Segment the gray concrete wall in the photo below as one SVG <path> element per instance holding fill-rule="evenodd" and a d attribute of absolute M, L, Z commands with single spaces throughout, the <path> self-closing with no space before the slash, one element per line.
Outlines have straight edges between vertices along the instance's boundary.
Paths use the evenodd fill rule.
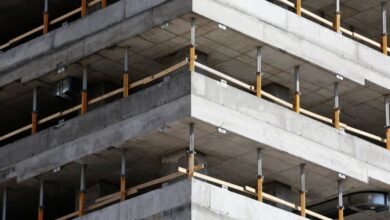
<path fill-rule="evenodd" d="M 161 188 L 125 201 L 91 213 L 82 217 L 76 218 L 76 220 L 131 220 L 136 219 L 155 220 L 159 219 L 164 220 L 191 220 L 191 193 L 192 193 L 190 181 L 184 180 Z"/>
<path fill-rule="evenodd" d="M 0 154 L 2 159 L 0 162 L 0 181 L 17 176 L 19 181 L 50 170 L 62 165 L 76 160 L 85 156 L 112 146 L 118 147 L 124 142 L 133 138 L 157 129 L 170 123 L 190 116 L 190 101 L 189 97 L 190 89 L 190 75 L 185 69 L 183 71 L 172 76 L 166 77 L 164 81 L 132 95 L 128 97 L 115 102 L 92 111 L 84 115 L 65 122 L 63 126 L 59 128 L 51 128 L 38 132 L 35 136 L 30 136 L 0 148 Z"/>
<path fill-rule="evenodd" d="M 261 219 L 268 220 L 282 219 L 297 220 L 302 220 L 306 219 L 299 216 L 257 201 L 253 199 L 234 193 L 222 188 L 194 179 L 192 181 L 184 180 L 162 188 L 105 208 L 82 217 L 76 218 L 78 220 L 104 220 L 108 219 L 113 220 L 151 219 L 202 220 L 242 219 L 249 220 Z"/>
<path fill-rule="evenodd" d="M 390 186 L 390 152 L 376 145 L 341 131 L 305 116 L 296 113 L 288 109 L 232 87 L 223 85 L 218 81 L 213 80 L 195 72 L 192 76 L 191 103 L 191 116 L 195 118 L 215 126 L 221 126 L 231 132 L 253 140 L 269 147 L 337 172 L 343 173 L 357 180 L 367 183 L 372 179 Z"/>
<path fill-rule="evenodd" d="M 390 90 L 390 58 L 375 50 L 320 25 L 264 0 L 198 0 L 193 2 L 193 11 L 210 19 L 214 20 L 251 37 L 316 65 L 336 74 L 342 75 L 360 84 L 364 84 L 366 79 Z"/>
<path fill-rule="evenodd" d="M 68 64 L 74 63 L 81 59 L 98 51 L 118 43 L 179 16 L 191 10 L 191 1 L 175 0 L 152 0 L 144 1 L 122 0 L 104 9 L 91 14 L 83 18 L 73 22 L 67 26 L 52 31 L 46 35 L 37 38 L 10 50 L 0 55 L 0 87 L 16 80 L 19 80 L 24 83 L 50 72 L 56 69 L 57 64 L 61 63 Z"/>

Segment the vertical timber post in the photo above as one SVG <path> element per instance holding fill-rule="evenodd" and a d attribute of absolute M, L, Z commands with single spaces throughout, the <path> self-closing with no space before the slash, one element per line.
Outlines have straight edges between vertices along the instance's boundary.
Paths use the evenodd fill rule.
<path fill-rule="evenodd" d="M 383 54 L 387 55 L 388 53 L 387 49 L 388 43 L 387 25 L 387 13 L 386 9 L 387 1 L 383 1 L 381 2 L 382 22 L 382 50 Z"/>
<path fill-rule="evenodd" d="M 335 18 L 334 23 L 333 27 L 334 25 L 334 30 L 338 33 L 340 33 L 340 29 L 341 17 L 340 4 L 340 0 L 336 0 L 336 7 Z"/>
<path fill-rule="evenodd" d="M 101 3 L 101 7 L 104 8 L 107 6 L 107 0 L 102 0 Z"/>
<path fill-rule="evenodd" d="M 339 96 L 339 84 L 340 83 L 336 82 L 334 84 L 334 101 L 333 118 L 333 125 L 336 129 L 340 129 L 340 113 Z"/>
<path fill-rule="evenodd" d="M 126 150 L 123 150 L 121 160 L 121 169 L 120 186 L 120 200 L 123 201 L 126 199 Z"/>
<path fill-rule="evenodd" d="M 44 0 L 44 4 L 43 19 L 43 34 L 47 34 L 49 29 L 49 20 L 48 5 L 48 0 Z"/>
<path fill-rule="evenodd" d="M 385 98 L 385 118 L 386 122 L 385 126 L 386 132 L 386 146 L 387 150 L 390 150 L 390 96 L 388 95 L 386 95 Z"/>
<path fill-rule="evenodd" d="M 262 62 L 261 51 L 262 48 L 261 47 L 257 47 L 257 62 L 256 79 L 256 95 L 257 97 L 261 97 L 262 89 L 262 74 L 261 67 L 262 69 L 261 62 Z"/>
<path fill-rule="evenodd" d="M 294 71 L 294 91 L 293 106 L 293 110 L 298 113 L 300 112 L 300 75 L 300 66 L 295 66 Z"/>
<path fill-rule="evenodd" d="M 87 12 L 87 0 L 81 0 L 81 17 L 82 17 L 86 16 Z"/>
<path fill-rule="evenodd" d="M 257 198 L 259 202 L 263 202 L 263 183 L 264 177 L 262 171 L 262 159 L 263 155 L 262 153 L 262 149 L 258 148 L 260 149 L 257 149 Z"/>
<path fill-rule="evenodd" d="M 88 99 L 87 86 L 88 82 L 87 81 L 87 68 L 84 64 L 83 66 L 83 74 L 82 83 L 81 100 L 81 115 L 85 114 L 87 111 L 87 105 Z"/>
<path fill-rule="evenodd" d="M 128 49 L 126 46 L 124 56 L 124 65 L 123 82 L 123 97 L 128 97 L 129 91 L 129 84 L 128 61 Z"/>
<path fill-rule="evenodd" d="M 191 38 L 190 53 L 189 58 L 190 56 L 189 63 L 189 69 L 191 73 L 195 71 L 195 63 L 196 57 L 195 44 L 196 46 L 195 39 L 195 31 L 196 27 L 195 23 L 196 19 L 194 18 L 192 18 L 191 21 Z"/>
<path fill-rule="evenodd" d="M 44 183 L 42 180 L 40 183 L 39 199 L 38 216 L 38 220 L 43 220 L 44 216 Z"/>
<path fill-rule="evenodd" d="M 85 213 L 85 201 L 86 191 L 85 180 L 86 164 L 82 164 L 81 171 L 80 185 L 79 200 L 79 211 L 78 215 L 81 216 L 83 216 Z"/>
<path fill-rule="evenodd" d="M 33 89 L 33 97 L 32 114 L 32 122 L 31 133 L 32 135 L 36 134 L 37 130 L 38 121 L 37 102 L 37 89 L 35 86 Z"/>
<path fill-rule="evenodd" d="M 189 144 L 188 157 L 187 162 L 188 160 L 188 177 L 190 180 L 193 176 L 194 170 L 195 157 L 195 153 L 194 144 L 195 146 L 194 139 L 194 123 L 190 123 L 189 130 Z"/>
<path fill-rule="evenodd" d="M 301 186 L 300 193 L 300 197 L 301 215 L 302 217 L 306 217 L 306 181 L 305 168 L 305 164 L 300 164 L 300 180 Z"/>
<path fill-rule="evenodd" d="M 296 0 L 295 8 L 296 10 L 296 14 L 299 16 L 301 16 L 301 0 Z"/>
<path fill-rule="evenodd" d="M 8 190 L 6 187 L 3 192 L 3 199 L 2 203 L 3 201 L 2 210 L 2 220 L 6 220 L 7 218 L 7 196 Z"/>
<path fill-rule="evenodd" d="M 338 185 L 338 216 L 338 220 L 344 220 L 344 214 L 343 197 L 343 186 L 342 186 L 344 178 L 340 178 L 341 174 L 339 174 Z"/>

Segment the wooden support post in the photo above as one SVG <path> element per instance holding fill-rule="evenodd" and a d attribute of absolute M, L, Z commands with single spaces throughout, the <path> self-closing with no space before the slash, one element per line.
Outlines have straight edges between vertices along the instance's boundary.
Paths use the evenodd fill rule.
<path fill-rule="evenodd" d="M 81 115 L 85 114 L 87 111 L 88 98 L 87 87 L 87 67 L 85 66 L 83 66 L 83 74 L 82 83 L 81 100 Z"/>
<path fill-rule="evenodd" d="M 190 179 L 193 177 L 194 171 L 195 158 L 194 141 L 194 124 L 192 123 L 190 123 L 189 130 L 189 142 L 188 159 L 188 178 Z"/>
<path fill-rule="evenodd" d="M 43 220 L 44 216 L 44 203 L 43 205 L 44 201 L 44 183 L 45 182 L 41 181 L 40 186 L 39 199 L 38 216 L 38 220 Z"/>
<path fill-rule="evenodd" d="M 334 103 L 333 114 L 333 118 L 332 123 L 333 121 L 333 125 L 336 129 L 340 129 L 340 113 L 339 96 L 339 84 L 340 83 L 336 82 L 334 84 Z"/>
<path fill-rule="evenodd" d="M 85 182 L 85 178 L 86 166 L 84 163 L 81 168 L 80 188 L 79 197 L 79 210 L 78 216 L 83 216 L 85 213 L 85 199 L 86 193 Z"/>
<path fill-rule="evenodd" d="M 120 199 L 121 201 L 125 201 L 126 197 L 126 153 L 125 149 L 122 153 L 121 164 L 121 169 L 120 186 Z"/>
<path fill-rule="evenodd" d="M 300 197 L 301 215 L 302 217 L 306 217 L 306 187 L 305 170 L 305 164 L 301 164 L 300 167 L 300 178 L 301 186 L 300 193 Z"/>
<path fill-rule="evenodd" d="M 44 3 L 43 19 L 43 34 L 47 34 L 49 30 L 49 20 L 48 5 L 48 0 L 45 0 Z"/>
<path fill-rule="evenodd" d="M 388 126 L 386 129 L 386 146 L 387 150 L 389 150 L 390 152 L 390 129 Z"/>
<path fill-rule="evenodd" d="M 295 66 L 294 71 L 294 79 L 295 85 L 294 83 L 295 88 L 294 89 L 293 106 L 293 110 L 298 113 L 300 112 L 300 81 L 299 76 L 300 72 L 300 66 Z"/>
<path fill-rule="evenodd" d="M 32 117 L 32 122 L 31 133 L 32 135 L 36 134 L 37 130 L 38 121 L 37 104 L 37 89 L 38 88 L 34 87 L 33 92 L 33 103 L 31 115 Z"/>
<path fill-rule="evenodd" d="M 123 97 L 128 97 L 129 93 L 129 76 L 128 72 L 124 72 L 123 77 Z"/>
<path fill-rule="evenodd" d="M 2 220 L 6 220 L 7 218 L 7 198 L 8 190 L 6 187 L 3 192 L 2 211 Z"/>
<path fill-rule="evenodd" d="M 87 12 L 87 0 L 81 0 L 81 15 L 82 17 L 86 16 Z"/>
<path fill-rule="evenodd" d="M 301 16 L 301 0 L 296 0 L 295 8 L 296 10 L 296 14 L 299 16 Z"/>
<path fill-rule="evenodd" d="M 338 207 L 338 220 L 344 220 L 344 207 Z"/>
<path fill-rule="evenodd" d="M 257 149 L 257 198 L 259 202 L 263 202 L 263 181 L 264 179 L 262 171 L 262 149 L 258 148 L 260 149 Z"/>
<path fill-rule="evenodd" d="M 388 47 L 388 36 L 387 34 L 383 34 L 382 37 L 382 53 L 386 55 L 388 54 L 387 45 Z"/>
<path fill-rule="evenodd" d="M 333 124 L 334 128 L 339 129 L 340 129 L 340 108 L 334 108 L 333 113 Z"/>
<path fill-rule="evenodd" d="M 123 82 L 123 97 L 128 97 L 129 91 L 129 82 L 128 65 L 128 49 L 126 46 L 125 50 L 124 59 L 124 65 Z"/>
<path fill-rule="evenodd" d="M 387 1 L 383 1 L 381 2 L 382 22 L 382 45 L 381 43 L 382 49 L 382 53 L 386 55 L 388 54 L 387 48 L 388 46 L 388 42 L 387 25 L 387 12 L 386 7 Z"/>
<path fill-rule="evenodd" d="M 37 119 L 38 115 L 36 111 L 32 111 L 32 122 L 31 133 L 32 135 L 36 134 L 37 130 L 38 119 L 37 121 Z"/>
<path fill-rule="evenodd" d="M 101 3 L 101 7 L 104 8 L 107 6 L 107 0 L 102 0 Z"/>
<path fill-rule="evenodd" d="M 340 25 L 341 23 L 341 19 L 340 4 L 340 0 L 336 0 L 336 9 L 334 23 L 333 25 L 334 29 L 337 33 L 341 33 Z"/>
<path fill-rule="evenodd" d="M 257 63 L 256 80 L 256 95 L 257 97 L 261 97 L 262 87 L 262 79 L 261 62 L 262 62 L 261 59 L 262 59 L 261 54 L 261 47 L 258 47 L 257 50 Z"/>
<path fill-rule="evenodd" d="M 195 18 L 192 18 L 191 21 L 191 44 L 189 54 L 189 68 L 190 72 L 196 71 L 195 70 L 195 62 L 196 58 L 195 43 Z"/>

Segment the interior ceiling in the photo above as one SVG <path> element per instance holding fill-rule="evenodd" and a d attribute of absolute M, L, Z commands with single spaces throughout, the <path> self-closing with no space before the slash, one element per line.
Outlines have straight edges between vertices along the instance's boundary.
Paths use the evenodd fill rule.
<path fill-rule="evenodd" d="M 380 42 L 382 30 L 381 11 L 381 0 L 340 0 L 341 7 L 340 8 L 342 14 L 341 15 L 342 26 L 348 29 L 353 29 L 357 32 L 376 41 Z M 333 21 L 335 10 L 336 5 L 334 0 L 302 0 L 302 5 L 304 8 L 321 15 L 331 21 Z M 390 4 L 386 4 L 387 11 L 390 11 Z M 388 30 L 390 26 L 388 22 Z"/>

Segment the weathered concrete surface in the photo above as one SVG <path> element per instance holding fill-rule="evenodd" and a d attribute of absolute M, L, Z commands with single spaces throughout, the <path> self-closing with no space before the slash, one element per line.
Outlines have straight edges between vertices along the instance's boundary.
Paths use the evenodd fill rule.
<path fill-rule="evenodd" d="M 60 28 L 10 50 L 0 55 L 0 87 L 16 80 L 21 80 L 22 83 L 29 81 L 56 69 L 58 63 L 70 64 L 79 60 L 100 50 L 121 42 L 129 38 L 152 28 L 181 15 L 191 10 L 191 1 L 175 0 L 152 0 L 144 1 L 122 0 L 104 9 L 96 12 L 74 22 L 65 27 Z"/>
<path fill-rule="evenodd" d="M 75 219 L 80 220 L 124 220 L 143 219 L 148 220 L 157 219 L 182 220 L 191 219 L 191 186 L 190 181 L 184 180 L 161 188 L 125 201 L 81 217 Z"/>
<path fill-rule="evenodd" d="M 256 0 L 244 0 L 240 1 L 230 0 L 199 0 L 193 2 L 193 11 L 203 16 L 216 21 L 260 41 L 321 67 L 334 73 L 342 75 L 360 84 L 364 84 L 366 79 L 390 90 L 390 69 L 386 67 L 390 66 L 390 58 L 360 43 L 317 24 L 269 2 Z"/>
<path fill-rule="evenodd" d="M 35 135 L 20 140 L 5 146 L 0 149 L 0 154 L 2 157 L 0 164 L 0 180 L 4 180 L 16 176 L 18 180 L 22 180 L 50 170 L 54 168 L 107 148 L 111 146 L 117 147 L 131 139 L 155 130 L 170 123 L 189 117 L 190 113 L 190 101 L 189 97 L 190 89 L 190 76 L 185 70 L 184 73 L 179 74 L 168 77 L 162 82 L 123 99 L 97 109 L 84 115 L 65 122 L 64 126 L 56 129 L 50 128 L 40 132 Z"/>
<path fill-rule="evenodd" d="M 367 183 L 372 179 L 390 185 L 390 152 L 376 145 L 351 135 L 335 129 L 327 125 L 270 102 L 229 86 L 225 86 L 219 82 L 196 73 L 192 75 L 191 106 L 191 117 L 195 118 L 218 127 L 220 126 L 232 132 L 278 150 L 334 171 L 342 173 L 357 180 Z"/>
<path fill-rule="evenodd" d="M 348 134 L 342 132 L 322 123 L 296 113 L 290 110 L 229 86 L 224 86 L 219 82 L 197 73 L 190 74 L 185 70 L 180 74 L 131 96 L 95 110 L 85 115 L 66 122 L 64 126 L 56 130 L 52 128 L 42 131 L 35 135 L 6 146 L 0 149 L 0 155 L 5 159 L 1 163 L 1 180 L 16 177 L 20 181 L 44 173 L 62 165 L 79 159 L 112 146 L 119 147 L 125 142 L 149 133 L 169 124 L 191 117 L 217 127 L 221 126 L 234 133 L 257 142 L 261 146 L 268 146 L 272 149 L 328 169 L 335 172 L 343 173 L 350 177 L 363 183 L 368 183 L 370 179 L 382 183 L 386 186 L 390 186 L 390 152 L 378 146 Z"/>
<path fill-rule="evenodd" d="M 184 180 L 162 188 L 111 206 L 76 219 L 79 220 L 107 220 L 105 219 L 115 220 L 152 219 L 204 220 L 239 219 L 254 220 L 260 218 L 266 220 L 282 219 L 299 220 L 306 219 L 299 216 L 257 201 L 253 199 L 234 193 L 222 188 L 194 179 L 192 181 Z"/>

